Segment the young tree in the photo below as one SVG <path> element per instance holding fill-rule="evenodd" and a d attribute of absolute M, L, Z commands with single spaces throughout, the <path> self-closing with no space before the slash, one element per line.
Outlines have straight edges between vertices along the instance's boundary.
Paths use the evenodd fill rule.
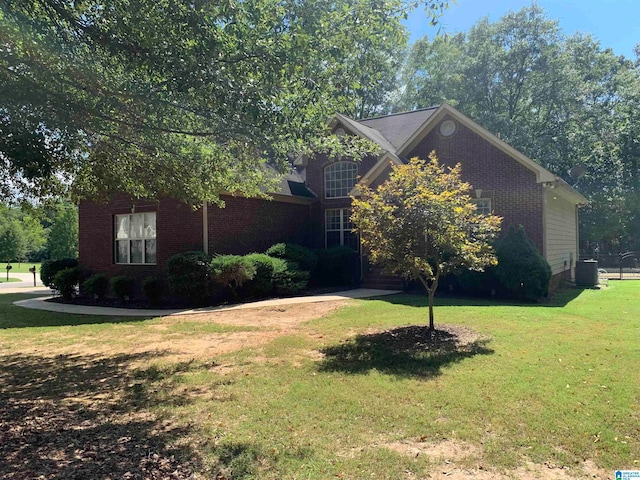
<path fill-rule="evenodd" d="M 492 215 L 478 215 L 468 193 L 472 187 L 460 179 L 461 167 L 447 168 L 440 166 L 434 152 L 428 162 L 414 157 L 408 164 L 393 167 L 390 178 L 376 189 L 360 186 L 361 196 L 353 199 L 351 218 L 360 234 L 363 245 L 369 252 L 373 262 L 381 265 L 388 271 L 406 278 L 419 280 L 427 290 L 429 302 L 429 329 L 434 330 L 433 302 L 439 279 L 461 267 L 478 270 L 497 263 L 493 250 L 489 242 L 498 235 L 502 218 Z"/>

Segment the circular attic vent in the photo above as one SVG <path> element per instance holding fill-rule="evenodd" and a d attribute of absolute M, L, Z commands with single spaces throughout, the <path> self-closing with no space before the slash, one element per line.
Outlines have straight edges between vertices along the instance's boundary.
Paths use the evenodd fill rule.
<path fill-rule="evenodd" d="M 450 136 L 454 134 L 456 130 L 456 125 L 454 121 L 450 120 L 446 120 L 440 124 L 440 134 L 446 137 Z"/>

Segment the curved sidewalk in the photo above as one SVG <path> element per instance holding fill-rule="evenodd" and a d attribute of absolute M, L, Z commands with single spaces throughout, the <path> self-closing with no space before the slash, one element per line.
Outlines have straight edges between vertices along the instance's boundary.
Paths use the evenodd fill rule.
<path fill-rule="evenodd" d="M 193 309 L 132 309 L 64 304 L 44 301 L 52 296 L 32 298 L 13 302 L 14 305 L 26 308 L 62 313 L 87 315 L 145 317 L 152 317 L 201 314 L 205 313 L 283 305 L 310 303 L 375 297 L 401 293 L 399 290 L 357 289 L 311 296 L 272 299 L 228 306 L 208 307 Z M 47 288 L 40 291 L 51 292 Z"/>

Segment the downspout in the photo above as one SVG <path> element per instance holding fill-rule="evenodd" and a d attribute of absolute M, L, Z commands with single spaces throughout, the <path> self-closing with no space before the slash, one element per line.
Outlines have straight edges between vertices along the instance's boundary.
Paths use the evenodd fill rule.
<path fill-rule="evenodd" d="M 203 229 L 203 250 L 205 254 L 209 254 L 209 249 L 208 226 L 208 203 L 204 200 L 202 209 L 203 215 L 202 221 Z"/>

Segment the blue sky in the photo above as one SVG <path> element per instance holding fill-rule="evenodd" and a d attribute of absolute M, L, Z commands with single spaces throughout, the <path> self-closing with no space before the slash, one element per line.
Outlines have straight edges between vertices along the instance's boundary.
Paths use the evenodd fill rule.
<path fill-rule="evenodd" d="M 569 35 L 577 31 L 591 34 L 599 40 L 602 48 L 610 48 L 618 55 L 624 55 L 628 58 L 635 59 L 633 51 L 635 45 L 640 43 L 640 0 L 537 0 L 537 4 L 545 10 L 548 18 L 559 21 L 561 29 Z M 493 22 L 498 20 L 509 11 L 516 11 L 532 4 L 531 0 L 457 0 L 457 4 L 452 4 L 441 19 L 443 30 L 450 34 L 466 31 L 482 17 L 487 16 Z M 417 9 L 410 16 L 406 23 L 411 35 L 410 41 L 412 42 L 426 34 L 432 37 L 436 34 L 436 29 L 430 27 L 422 9 Z"/>

